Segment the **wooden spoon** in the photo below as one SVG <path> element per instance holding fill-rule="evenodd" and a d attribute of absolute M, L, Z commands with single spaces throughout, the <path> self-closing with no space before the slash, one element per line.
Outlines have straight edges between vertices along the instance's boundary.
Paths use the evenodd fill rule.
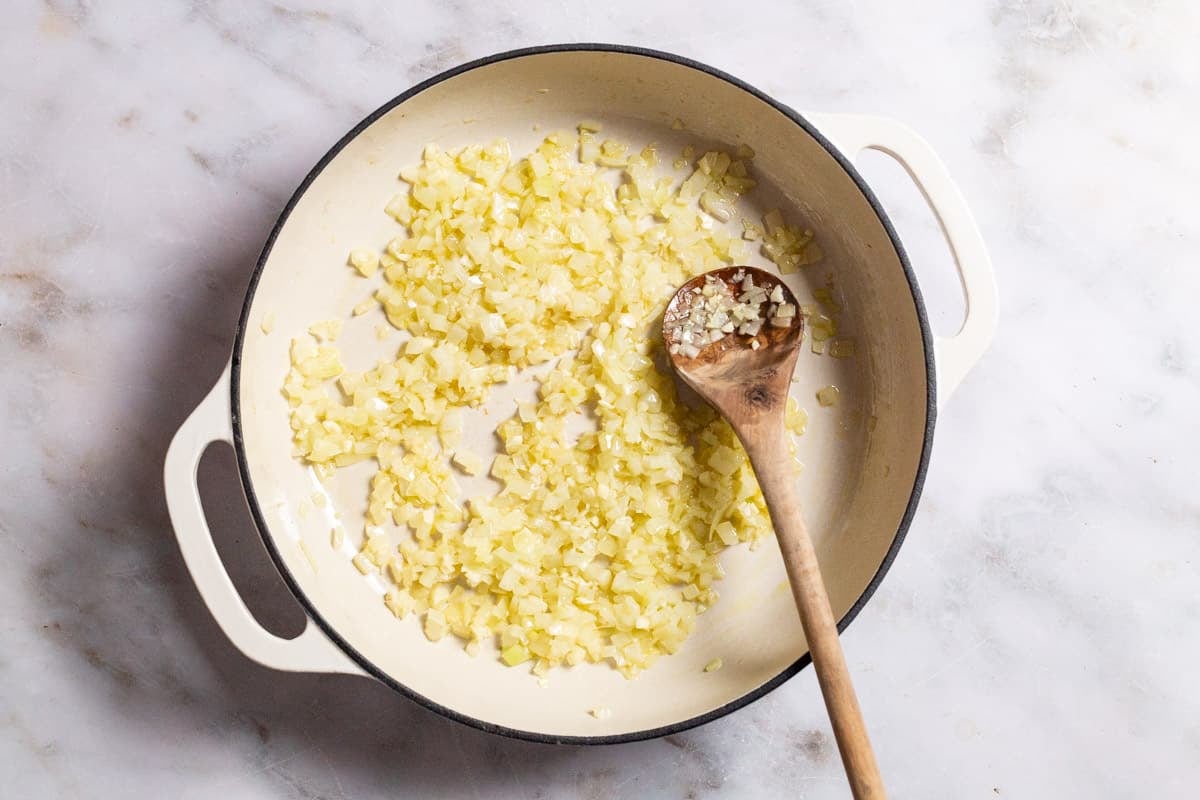
<path fill-rule="evenodd" d="M 837 628 L 814 550 L 797 497 L 788 450 L 784 416 L 789 387 L 802 340 L 803 322 L 799 312 L 786 328 L 765 324 L 756 337 L 733 333 L 706 345 L 692 358 L 672 347 L 674 330 L 689 316 L 693 304 L 703 297 L 692 290 L 704 287 L 708 275 L 725 282 L 736 298 L 741 294 L 740 283 L 734 280 L 735 274 L 750 275 L 754 283 L 770 292 L 781 285 L 785 301 L 798 309 L 795 297 L 777 276 L 751 267 L 729 267 L 697 276 L 682 286 L 671 299 L 664 317 L 663 334 L 672 363 L 680 377 L 729 422 L 748 454 L 768 508 L 817 675 L 854 798 L 875 800 L 886 795 L 840 644 Z"/>

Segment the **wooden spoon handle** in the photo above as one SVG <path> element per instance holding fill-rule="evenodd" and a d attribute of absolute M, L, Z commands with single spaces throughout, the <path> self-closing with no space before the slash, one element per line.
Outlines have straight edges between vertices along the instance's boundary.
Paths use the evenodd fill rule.
<path fill-rule="evenodd" d="M 877 800 L 885 798 L 886 794 L 843 654 L 836 625 L 811 539 L 804 521 L 795 488 L 793 472 L 784 443 L 784 435 L 760 438 L 757 448 L 753 444 L 748 450 L 775 529 L 796 604 L 853 795 L 856 800 Z"/>

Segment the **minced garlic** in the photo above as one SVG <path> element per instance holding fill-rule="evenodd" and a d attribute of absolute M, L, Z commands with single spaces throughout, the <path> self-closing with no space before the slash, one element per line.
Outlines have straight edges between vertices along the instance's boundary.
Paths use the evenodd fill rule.
<path fill-rule="evenodd" d="M 673 321 L 669 328 L 670 347 L 668 352 L 691 358 L 697 357 L 703 348 L 733 334 L 756 337 L 764 326 L 775 327 L 788 327 L 795 322 L 797 309 L 793 303 L 786 302 L 782 286 L 776 284 L 769 292 L 767 287 L 756 285 L 751 274 L 739 269 L 732 274 L 732 281 L 736 290 L 723 280 L 711 275 L 706 276 L 703 286 L 693 287 L 687 315 Z M 752 349 L 758 349 L 758 343 L 755 339 L 751 344 Z"/>

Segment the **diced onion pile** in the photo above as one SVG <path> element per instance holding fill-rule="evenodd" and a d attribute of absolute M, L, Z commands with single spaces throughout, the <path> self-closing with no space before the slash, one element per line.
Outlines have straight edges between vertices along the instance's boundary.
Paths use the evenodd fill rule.
<path fill-rule="evenodd" d="M 340 325 L 319 325 L 293 341 L 285 387 L 296 454 L 326 479 L 339 467 L 374 458 L 378 466 L 371 481 L 364 542 L 355 562 L 363 572 L 382 572 L 391 585 L 383 601 L 396 616 L 419 615 L 429 640 L 456 635 L 472 654 L 491 641 L 506 665 L 528 664 L 540 676 L 555 666 L 607 661 L 629 678 L 682 645 L 700 614 L 717 601 L 721 549 L 767 536 L 771 527 L 753 472 L 731 429 L 707 407 L 691 409 L 678 402 L 672 375 L 655 367 L 655 326 L 674 288 L 693 275 L 747 259 L 747 241 L 712 222 L 731 214 L 736 197 L 754 186 L 744 159 L 706 152 L 683 183 L 657 173 L 653 147 L 633 155 L 617 141 L 597 142 L 596 125 L 582 125 L 578 136 L 553 134 L 525 158 L 513 159 L 504 141 L 447 152 L 429 145 L 420 164 L 400 176 L 409 184 L 385 209 L 408 230 L 380 252 L 354 250 L 348 262 L 366 278 L 382 270 L 383 284 L 374 295 L 393 326 L 410 334 L 395 356 L 363 372 L 347 372 L 334 344 Z M 489 465 L 500 491 L 464 500 L 453 474 L 484 471 L 487 462 L 461 445 L 462 409 L 481 405 L 494 385 L 512 380 L 520 369 L 556 360 L 540 378 L 537 397 L 495 428 L 503 450 Z M 787 270 L 817 257 L 810 235 L 788 225 L 769 213 L 762 251 Z M 792 402 L 787 418 L 793 431 L 802 433 L 807 415 Z M 585 418 L 594 428 L 571 436 Z"/>

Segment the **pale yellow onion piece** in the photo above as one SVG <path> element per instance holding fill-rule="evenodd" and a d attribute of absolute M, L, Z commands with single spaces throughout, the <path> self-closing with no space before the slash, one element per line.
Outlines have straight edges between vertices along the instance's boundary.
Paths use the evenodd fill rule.
<path fill-rule="evenodd" d="M 376 272 L 380 264 L 379 255 L 373 251 L 365 249 L 353 249 L 348 256 L 348 263 L 364 277 L 369 277 Z"/>
<path fill-rule="evenodd" d="M 833 385 L 828 385 L 817 391 L 816 396 L 819 403 L 822 407 L 829 407 L 835 405 L 838 399 L 840 393 L 838 388 Z"/>

